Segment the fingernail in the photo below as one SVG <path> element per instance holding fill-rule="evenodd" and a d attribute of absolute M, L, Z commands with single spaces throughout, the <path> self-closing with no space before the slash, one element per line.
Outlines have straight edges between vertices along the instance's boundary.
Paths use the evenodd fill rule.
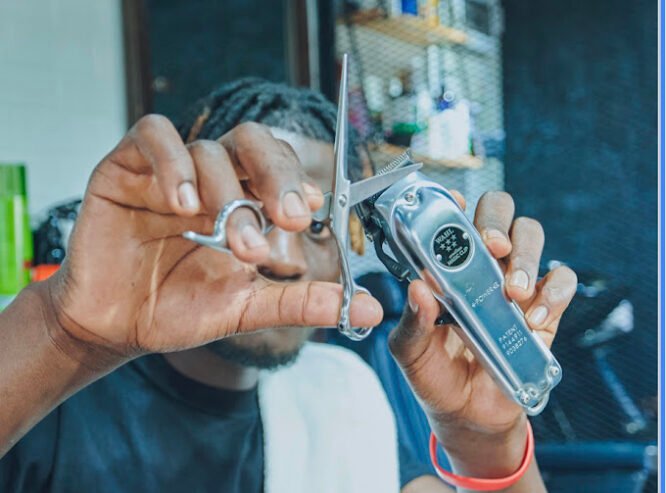
<path fill-rule="evenodd" d="M 514 271 L 510 278 L 509 282 L 510 286 L 517 287 L 527 291 L 529 283 L 529 278 L 527 274 L 524 270 L 518 270 Z"/>
<path fill-rule="evenodd" d="M 492 229 L 486 229 L 483 234 L 483 236 L 485 240 L 490 240 L 497 239 L 506 240 L 505 235 L 498 230 L 494 229 L 490 228 Z"/>
<path fill-rule="evenodd" d="M 320 196 L 322 195 L 322 192 L 316 187 L 308 183 L 303 182 L 302 185 L 303 189 L 307 195 Z"/>
<path fill-rule="evenodd" d="M 309 211 L 308 211 L 299 195 L 295 192 L 289 192 L 284 196 L 283 201 L 283 209 L 287 217 L 292 218 L 307 216 L 309 215 Z"/>
<path fill-rule="evenodd" d="M 539 306 L 533 311 L 529 318 L 530 323 L 534 326 L 538 326 L 542 324 L 545 320 L 548 314 L 548 309 L 543 306 Z"/>
<path fill-rule="evenodd" d="M 194 211 L 198 210 L 199 206 L 199 200 L 194 186 L 191 182 L 187 181 L 180 184 L 178 188 L 178 199 L 181 206 L 182 207 L 187 210 Z"/>
<path fill-rule="evenodd" d="M 242 228 L 241 233 L 241 237 L 245 246 L 249 249 L 253 249 L 268 246 L 267 242 L 261 234 L 254 225 L 248 224 Z"/>
<path fill-rule="evenodd" d="M 419 305 L 415 303 L 415 302 L 412 298 L 411 294 L 408 294 L 408 304 L 410 308 L 410 309 L 414 314 L 418 313 Z"/>

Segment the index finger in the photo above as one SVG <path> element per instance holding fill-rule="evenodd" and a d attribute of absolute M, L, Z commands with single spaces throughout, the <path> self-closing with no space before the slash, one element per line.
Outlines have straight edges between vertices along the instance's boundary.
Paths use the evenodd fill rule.
<path fill-rule="evenodd" d="M 486 192 L 480 199 L 475 212 L 474 223 L 489 250 L 497 258 L 502 258 L 509 254 L 512 248 L 508 235 L 513 219 L 515 208 L 513 200 L 508 193 L 500 191 Z"/>
<path fill-rule="evenodd" d="M 117 147 L 105 160 L 139 175 L 153 173 L 166 204 L 155 203 L 160 210 L 165 204 L 171 212 L 185 216 L 192 216 L 200 210 L 200 202 L 197 190 L 197 177 L 192 159 L 175 127 L 166 117 L 159 115 L 148 115 L 141 118 L 130 130 Z"/>

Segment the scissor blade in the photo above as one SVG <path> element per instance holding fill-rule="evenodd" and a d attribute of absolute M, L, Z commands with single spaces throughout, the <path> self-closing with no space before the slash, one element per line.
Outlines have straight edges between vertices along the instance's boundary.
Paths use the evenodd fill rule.
<path fill-rule="evenodd" d="M 376 175 L 358 182 L 352 183 L 350 187 L 350 207 L 359 203 L 386 189 L 396 182 L 422 167 L 422 163 L 416 163 L 411 165 L 396 169 L 384 174 Z"/>
<path fill-rule="evenodd" d="M 350 185 L 350 195 L 349 208 L 386 189 L 396 182 L 413 172 L 417 171 L 422 167 L 422 163 L 416 163 L 411 165 L 396 169 L 384 174 L 371 177 Z M 320 222 L 326 220 L 329 216 L 331 205 L 332 193 L 327 191 L 324 195 L 324 205 L 313 214 L 313 220 Z"/>
<path fill-rule="evenodd" d="M 342 58 L 342 70 L 340 84 L 338 103 L 338 109 L 336 123 L 336 132 L 334 146 L 335 172 L 333 192 L 336 194 L 343 194 L 347 192 L 346 188 L 349 184 L 346 167 L 347 165 L 348 137 L 348 56 L 345 52 Z"/>

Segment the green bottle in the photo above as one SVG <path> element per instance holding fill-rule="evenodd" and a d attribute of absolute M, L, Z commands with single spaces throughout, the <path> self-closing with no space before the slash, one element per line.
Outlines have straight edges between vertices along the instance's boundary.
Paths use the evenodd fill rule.
<path fill-rule="evenodd" d="M 30 282 L 30 270 L 33 258 L 33 248 L 27 201 L 26 172 L 25 164 L 0 164 L 0 310 L 9 303 L 18 292 Z"/>

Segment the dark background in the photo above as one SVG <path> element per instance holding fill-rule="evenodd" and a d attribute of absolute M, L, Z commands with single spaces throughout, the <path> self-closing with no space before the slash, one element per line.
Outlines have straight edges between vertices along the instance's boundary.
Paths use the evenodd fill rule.
<path fill-rule="evenodd" d="M 641 0 L 624 2 L 617 0 L 541 0 L 537 2 L 505 0 L 504 77 L 506 148 L 506 189 L 515 196 L 518 213 L 538 218 L 544 226 L 547 237 L 544 257 L 566 260 L 583 276 L 592 270 L 607 278 L 611 284 L 624 288 L 634 308 L 635 330 L 616 342 L 610 360 L 634 397 L 644 408 L 656 405 L 657 384 L 657 2 Z"/>
<path fill-rule="evenodd" d="M 287 76 L 285 56 L 284 23 L 284 2 L 277 0 L 146 0 L 150 73 L 152 79 L 152 110 L 176 119 L 188 104 L 205 95 L 218 85 L 245 76 L 258 76 L 274 81 L 285 81 Z"/>

